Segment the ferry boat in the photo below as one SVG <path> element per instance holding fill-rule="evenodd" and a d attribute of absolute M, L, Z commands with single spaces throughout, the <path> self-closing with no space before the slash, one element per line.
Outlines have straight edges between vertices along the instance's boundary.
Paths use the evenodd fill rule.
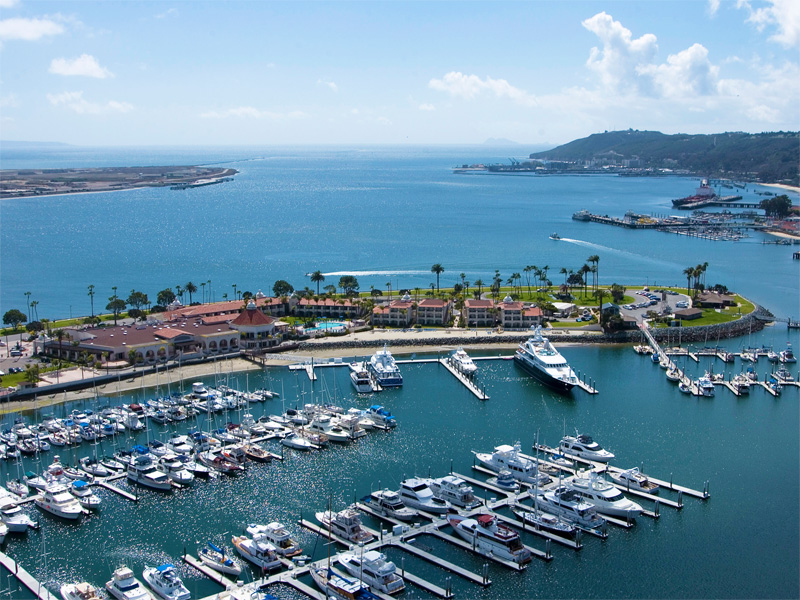
<path fill-rule="evenodd" d="M 398 492 L 388 490 L 379 490 L 371 493 L 369 497 L 369 504 L 375 512 L 388 517 L 404 521 L 408 521 L 419 515 L 418 512 L 406 506 Z"/>
<path fill-rule="evenodd" d="M 331 533 L 350 542 L 357 543 L 368 543 L 374 539 L 374 536 L 363 528 L 357 511 L 353 507 L 349 507 L 337 513 L 332 513 L 332 511 L 317 512 L 315 516 L 319 522 L 323 524 Z"/>
<path fill-rule="evenodd" d="M 477 370 L 477 367 L 471 358 L 462 347 L 460 347 L 450 355 L 450 362 L 453 367 L 465 375 L 470 376 L 474 374 Z"/>
<path fill-rule="evenodd" d="M 514 356 L 514 360 L 534 377 L 541 382 L 562 393 L 568 392 L 579 382 L 575 373 L 564 358 L 541 333 L 541 326 L 537 326 L 533 337 L 520 344 Z"/>
<path fill-rule="evenodd" d="M 81 507 L 76 498 L 68 491 L 67 487 L 61 484 L 49 484 L 42 493 L 34 501 L 37 507 L 61 518 L 72 520 L 76 520 L 88 511 Z"/>
<path fill-rule="evenodd" d="M 638 504 L 628 499 L 613 485 L 599 477 L 596 472 L 586 473 L 579 471 L 577 475 L 571 479 L 565 481 L 566 487 L 590 503 L 594 505 L 598 512 L 613 516 L 628 517 L 638 517 L 643 508 Z"/>
<path fill-rule="evenodd" d="M 225 552 L 224 548 L 218 547 L 210 542 L 207 545 L 198 549 L 198 556 L 202 562 L 218 572 L 233 575 L 237 577 L 241 574 L 242 566 L 238 560 Z"/>
<path fill-rule="evenodd" d="M 367 366 L 367 370 L 375 377 L 376 381 L 382 388 L 393 387 L 400 387 L 403 383 L 403 378 L 390 352 L 385 345 L 383 349 L 376 352 L 371 358 Z"/>
<path fill-rule="evenodd" d="M 486 554 L 490 552 L 494 555 L 517 563 L 521 565 L 530 562 L 532 558 L 530 551 L 523 546 L 519 534 L 507 526 L 499 524 L 495 515 L 481 514 L 474 518 L 469 518 L 458 515 L 452 515 L 448 517 L 448 521 L 458 535 L 471 544 L 476 551 Z"/>
<path fill-rule="evenodd" d="M 105 583 L 106 590 L 115 598 L 119 600 L 153 600 L 153 596 L 147 591 L 138 579 L 136 579 L 132 570 L 125 565 L 116 569 L 112 575 L 112 579 Z"/>
<path fill-rule="evenodd" d="M 280 559 L 274 546 L 270 543 L 264 540 L 259 540 L 251 539 L 245 536 L 232 536 L 232 543 L 241 556 L 258 567 L 263 570 L 270 570 L 281 566 Z"/>
<path fill-rule="evenodd" d="M 144 567 L 143 576 L 145 581 L 157 595 L 166 600 L 190 600 L 191 595 L 189 591 L 183 584 L 175 569 L 174 565 L 170 564 L 164 564 L 158 567 Z"/>
<path fill-rule="evenodd" d="M 381 552 L 374 550 L 369 550 L 361 555 L 355 552 L 342 553 L 337 556 L 338 561 L 352 576 L 357 578 L 375 590 L 387 594 L 396 594 L 402 592 L 405 588 L 404 580 L 396 572 L 396 567 L 394 563 L 386 560 L 386 556 Z"/>
<path fill-rule="evenodd" d="M 101 599 L 96 588 L 87 582 L 80 582 L 82 583 L 68 584 L 63 584 L 60 588 L 60 592 L 63 600 L 101 600 Z"/>
<path fill-rule="evenodd" d="M 592 529 L 602 529 L 606 520 L 599 516 L 594 505 L 583 499 L 580 495 L 564 486 L 558 488 L 539 493 L 536 497 L 537 504 L 545 507 L 547 511 L 583 528 Z"/>
<path fill-rule="evenodd" d="M 350 371 L 349 375 L 353 386 L 357 392 L 366 394 L 378 390 L 373 385 L 370 374 L 365 365 L 364 362 L 355 362 L 350 364 Z"/>
<path fill-rule="evenodd" d="M 453 475 L 448 475 L 440 478 L 428 479 L 426 481 L 434 495 L 439 498 L 447 501 L 456 506 L 467 509 L 475 508 L 481 503 L 475 498 L 473 488 L 466 483 L 466 481 Z"/>
<path fill-rule="evenodd" d="M 435 496 L 425 480 L 418 478 L 410 478 L 401 482 L 399 493 L 399 497 L 410 507 L 430 513 L 437 514 L 444 514 L 450 511 L 451 505 L 448 501 L 444 500 Z"/>
<path fill-rule="evenodd" d="M 610 472 L 611 479 L 620 486 L 630 489 L 651 494 L 658 493 L 660 486 L 650 480 L 645 474 L 641 473 L 638 467 L 629 469 L 618 472 Z"/>
<path fill-rule="evenodd" d="M 532 484 L 545 485 L 552 481 L 550 477 L 539 472 L 535 461 L 521 456 L 521 444 L 517 442 L 513 445 L 502 445 L 495 447 L 493 453 L 480 453 L 473 451 L 477 459 L 485 466 L 495 472 L 509 471 L 516 480 Z"/>
<path fill-rule="evenodd" d="M 302 554 L 302 550 L 298 543 L 293 539 L 284 525 L 278 522 L 272 522 L 266 525 L 250 524 L 245 531 L 255 540 L 268 542 L 274 546 L 277 553 L 285 557 L 290 558 Z"/>
<path fill-rule="evenodd" d="M 608 462 L 616 457 L 614 454 L 604 449 L 588 435 L 584 434 L 577 434 L 577 431 L 575 436 L 564 436 L 561 441 L 559 447 L 562 453 L 571 455 L 597 462 Z"/>

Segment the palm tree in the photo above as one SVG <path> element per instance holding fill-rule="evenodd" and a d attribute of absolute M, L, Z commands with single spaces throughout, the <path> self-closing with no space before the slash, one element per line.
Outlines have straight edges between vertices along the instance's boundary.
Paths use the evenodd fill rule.
<path fill-rule="evenodd" d="M 205 289 L 206 283 L 204 282 L 203 282 L 200 284 L 202 289 L 202 303 L 205 303 Z"/>
<path fill-rule="evenodd" d="M 528 265 L 524 267 L 523 271 L 525 274 L 529 297 L 531 295 L 530 276 L 531 270 L 532 272 L 532 265 Z"/>
<path fill-rule="evenodd" d="M 23 294 L 26 295 L 26 302 L 28 310 L 28 323 L 32 320 L 31 316 L 30 303 L 30 299 L 31 293 L 32 292 L 28 291 Z"/>
<path fill-rule="evenodd" d="M 687 277 L 687 295 L 691 295 L 691 281 L 694 275 L 694 268 L 690 266 L 683 270 L 683 274 Z"/>
<path fill-rule="evenodd" d="M 318 270 L 317 270 L 310 274 L 310 279 L 312 283 L 317 283 L 317 295 L 319 295 L 320 283 L 325 280 L 325 276 Z"/>
<path fill-rule="evenodd" d="M 466 274 L 462 272 L 459 276 L 460 278 L 462 283 L 462 287 L 465 287 L 465 282 Z"/>
<path fill-rule="evenodd" d="M 181 299 L 182 302 L 183 300 L 184 288 L 180 285 L 176 285 L 176 296 Z"/>
<path fill-rule="evenodd" d="M 591 268 L 587 265 L 589 264 L 585 264 L 581 267 L 580 271 L 582 275 L 583 279 L 584 287 L 584 296 L 586 295 L 587 291 L 587 284 L 588 280 L 586 276 L 587 273 L 591 272 Z"/>
<path fill-rule="evenodd" d="M 192 294 L 197 292 L 197 286 L 190 281 L 186 283 L 185 287 L 185 291 L 189 293 L 190 299 L 190 306 L 192 303 Z"/>
<path fill-rule="evenodd" d="M 93 285 L 89 285 L 88 288 L 88 294 L 90 298 L 91 306 L 91 316 L 94 317 L 93 302 L 94 294 L 96 293 L 94 292 L 95 286 Z"/>
<path fill-rule="evenodd" d="M 388 292 L 389 301 L 391 302 L 391 298 L 392 290 L 391 281 L 390 281 L 386 283 Z"/>
<path fill-rule="evenodd" d="M 431 267 L 431 272 L 436 274 L 437 280 L 436 287 L 437 295 L 439 292 L 439 280 L 440 274 L 444 272 L 445 270 L 441 264 L 437 263 Z"/>
<path fill-rule="evenodd" d="M 599 264 L 599 256 L 597 255 L 592 255 L 588 257 L 587 261 L 592 264 L 595 265 Z M 593 271 L 593 286 L 596 290 L 597 287 L 598 281 L 596 278 L 596 275 L 597 271 Z"/>
<path fill-rule="evenodd" d="M 484 286 L 484 282 L 480 278 L 475 281 L 475 285 L 477 286 L 478 290 L 477 289 L 478 295 L 479 296 L 480 296 L 482 292 L 482 287 Z"/>
<path fill-rule="evenodd" d="M 564 275 L 565 279 L 565 286 L 567 282 L 567 279 L 568 271 L 566 267 L 562 267 L 559 272 L 559 273 Z"/>
<path fill-rule="evenodd" d="M 549 267 L 550 266 L 546 265 L 541 269 L 542 274 L 543 284 L 547 279 L 547 273 L 549 269 Z"/>
<path fill-rule="evenodd" d="M 31 301 L 31 307 L 33 311 L 35 318 L 36 321 L 39 321 L 38 312 L 38 308 L 37 308 L 39 301 L 37 300 L 33 300 L 35 301 Z"/>
<path fill-rule="evenodd" d="M 421 290 L 419 287 L 415 287 L 414 289 L 415 293 L 415 301 L 419 302 L 419 295 Z"/>

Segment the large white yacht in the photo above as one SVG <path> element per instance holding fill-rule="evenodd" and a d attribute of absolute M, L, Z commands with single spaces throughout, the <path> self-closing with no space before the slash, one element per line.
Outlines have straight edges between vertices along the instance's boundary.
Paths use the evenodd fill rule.
<path fill-rule="evenodd" d="M 496 515 L 482 514 L 474 518 L 455 515 L 450 515 L 448 519 L 449 523 L 458 534 L 472 545 L 474 549 L 482 553 L 491 553 L 496 556 L 521 564 L 525 564 L 531 561 L 532 557 L 530 551 L 524 547 L 517 532 L 506 526 L 498 523 Z"/>
<path fill-rule="evenodd" d="M 261 569 L 266 570 L 270 570 L 281 566 L 280 559 L 274 546 L 265 540 L 259 540 L 251 539 L 245 536 L 233 536 L 232 543 L 241 556 Z"/>
<path fill-rule="evenodd" d="M 171 481 L 166 473 L 159 471 L 155 463 L 153 462 L 152 455 L 146 454 L 139 454 L 133 458 L 127 470 L 127 478 L 132 481 L 141 485 L 154 489 L 165 491 L 171 490 Z"/>
<path fill-rule="evenodd" d="M 190 600 L 190 592 L 183 584 L 175 569 L 174 565 L 169 564 L 165 564 L 158 567 L 145 567 L 143 574 L 145 581 L 157 595 L 166 600 Z"/>
<path fill-rule="evenodd" d="M 551 478 L 545 474 L 539 472 L 535 461 L 521 456 L 521 442 L 516 442 L 513 446 L 509 445 L 496 446 L 493 453 L 480 453 L 473 451 L 477 459 L 485 466 L 495 472 L 509 471 L 516 480 L 541 486 L 551 482 Z"/>
<path fill-rule="evenodd" d="M 449 357 L 450 361 L 454 368 L 466 375 L 472 375 L 477 371 L 477 367 L 471 358 L 462 347 L 458 347 L 458 349 L 452 352 Z"/>
<path fill-rule="evenodd" d="M 106 590 L 114 597 L 120 600 L 153 600 L 153 596 L 146 590 L 139 580 L 135 578 L 133 571 L 129 568 L 125 566 L 116 569 L 113 574 L 112 579 L 105 583 Z"/>
<path fill-rule="evenodd" d="M 331 511 L 317 512 L 315 516 L 325 529 L 329 529 L 330 533 L 354 543 L 362 542 L 367 543 L 373 540 L 374 536 L 366 530 L 362 525 L 357 511 L 353 507 L 349 507 L 337 513 L 332 513 Z"/>
<path fill-rule="evenodd" d="M 579 382 L 575 373 L 564 358 L 552 345 L 548 339 L 542 336 L 540 325 L 535 330 L 533 337 L 520 344 L 514 356 L 514 360 L 530 374 L 541 382 L 560 392 L 568 392 Z"/>
<path fill-rule="evenodd" d="M 354 387 L 358 393 L 370 393 L 374 391 L 378 391 L 377 385 L 373 384 L 370 374 L 366 367 L 364 362 L 354 362 L 350 364 L 350 371 L 349 376 Z"/>
<path fill-rule="evenodd" d="M 367 369 L 375 377 L 377 384 L 384 388 L 389 387 L 400 387 L 403 383 L 403 378 L 391 353 L 385 344 L 383 349 L 376 352 L 371 358 L 367 365 Z"/>
<path fill-rule="evenodd" d="M 435 497 L 426 480 L 418 478 L 410 478 L 401 482 L 399 495 L 405 504 L 412 508 L 435 514 L 444 514 L 450 511 L 451 505 L 448 501 Z"/>
<path fill-rule="evenodd" d="M 540 492 L 536 498 L 537 505 L 549 512 L 584 528 L 599 529 L 605 524 L 605 520 L 597 514 L 595 506 L 582 498 L 582 496 L 564 486 L 544 492 Z"/>
<path fill-rule="evenodd" d="M 599 477 L 595 472 L 587 473 L 580 471 L 575 477 L 569 480 L 565 480 L 565 486 L 588 502 L 594 505 L 598 512 L 614 516 L 635 518 L 641 513 L 642 507 L 624 496 L 615 486 Z"/>
<path fill-rule="evenodd" d="M 266 525 L 250 524 L 246 529 L 247 533 L 255 540 L 260 541 L 266 541 L 270 543 L 274 546 L 277 553 L 288 558 L 302 554 L 302 550 L 298 543 L 293 539 L 284 525 L 278 522 L 272 522 Z"/>
<path fill-rule="evenodd" d="M 575 436 L 564 436 L 560 443 L 560 449 L 563 453 L 598 462 L 608 462 L 614 458 L 614 454 L 604 449 L 588 435 L 584 434 L 577 434 L 577 431 Z"/>
<path fill-rule="evenodd" d="M 404 580 L 396 572 L 396 567 L 394 563 L 386 560 L 386 555 L 374 549 L 360 554 L 356 551 L 339 554 L 336 559 L 352 576 L 358 578 L 375 590 L 388 594 L 394 594 L 402 592 L 405 588 Z"/>
<path fill-rule="evenodd" d="M 425 480 L 436 497 L 449 502 L 453 505 L 463 508 L 472 509 L 481 503 L 475 498 L 473 488 L 466 483 L 466 481 L 453 475 L 448 475 L 443 477 L 430 479 Z"/>
<path fill-rule="evenodd" d="M 86 512 L 80 505 L 77 499 L 68 491 L 67 487 L 61 484 L 49 484 L 41 494 L 35 498 L 35 503 L 39 508 L 64 519 L 77 520 L 80 516 Z"/>
<path fill-rule="evenodd" d="M 398 492 L 388 490 L 379 490 L 372 492 L 369 498 L 369 504 L 375 512 L 388 517 L 404 521 L 408 521 L 419 515 L 418 512 L 405 505 Z"/>

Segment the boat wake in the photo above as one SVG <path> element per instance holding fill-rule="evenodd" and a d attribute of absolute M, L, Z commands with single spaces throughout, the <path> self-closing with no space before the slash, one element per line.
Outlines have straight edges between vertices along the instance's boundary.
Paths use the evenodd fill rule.
<path fill-rule="evenodd" d="M 326 272 L 322 274 L 325 276 L 364 276 L 403 275 L 425 275 L 430 273 L 430 270 L 375 270 L 373 271 L 366 270 L 362 271 L 342 271 Z M 310 277 L 310 272 L 305 275 Z"/>

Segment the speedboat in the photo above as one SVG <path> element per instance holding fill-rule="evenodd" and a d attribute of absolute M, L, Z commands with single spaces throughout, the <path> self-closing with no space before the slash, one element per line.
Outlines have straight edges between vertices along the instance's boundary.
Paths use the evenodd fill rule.
<path fill-rule="evenodd" d="M 555 232 L 549 236 L 549 239 L 554 240 L 559 240 L 561 239 L 559 235 Z"/>
<path fill-rule="evenodd" d="M 165 473 L 159 470 L 153 460 L 152 455 L 146 454 L 138 454 L 132 458 L 132 460 L 127 469 L 127 478 L 136 483 L 155 490 L 167 491 L 171 490 L 172 486 L 171 481 Z"/>
<path fill-rule="evenodd" d="M 281 566 L 281 562 L 274 546 L 265 540 L 256 540 L 243 536 L 232 536 L 232 543 L 241 556 L 258 567 L 263 570 L 270 570 Z"/>
<path fill-rule="evenodd" d="M 113 574 L 112 579 L 105 583 L 106 590 L 115 598 L 119 600 L 153 600 L 153 596 L 146 590 L 139 580 L 135 578 L 133 571 L 129 568 L 125 566 L 116 569 Z"/>
<path fill-rule="evenodd" d="M 480 453 L 473 451 L 478 461 L 491 470 L 497 472 L 505 470 L 510 471 L 513 477 L 519 481 L 533 484 L 546 485 L 552 481 L 550 477 L 543 473 L 539 472 L 535 461 L 521 456 L 521 444 L 517 442 L 513 445 L 502 445 L 495 447 L 493 453 Z"/>
<path fill-rule="evenodd" d="M 75 497 L 68 491 L 67 487 L 61 484 L 49 484 L 41 494 L 35 498 L 34 502 L 40 509 L 62 518 L 72 520 L 78 520 L 86 511 L 79 503 Z"/>
<path fill-rule="evenodd" d="M 571 538 L 575 536 L 577 529 L 574 525 L 554 515 L 536 509 L 532 510 L 521 508 L 521 505 L 517 505 L 512 508 L 512 511 L 517 518 L 527 525 L 539 530 L 544 530 L 561 537 Z"/>
<path fill-rule="evenodd" d="M 7 528 L 9 532 L 16 533 L 23 533 L 30 527 L 36 527 L 36 523 L 28 516 L 16 502 L 12 495 L 6 492 L 4 495 L 0 496 L 0 518 Z"/>
<path fill-rule="evenodd" d="M 659 489 L 659 485 L 650 481 L 648 477 L 640 472 L 639 467 L 635 467 L 622 471 L 609 473 L 612 480 L 617 484 L 622 487 L 646 493 L 657 493 Z"/>
<path fill-rule="evenodd" d="M 143 576 L 145 581 L 154 591 L 159 596 L 165 600 L 190 600 L 190 592 L 183 584 L 175 569 L 174 565 L 169 564 L 165 564 L 155 568 L 146 566 L 143 572 Z"/>
<path fill-rule="evenodd" d="M 577 431 L 575 436 L 564 436 L 561 441 L 559 447 L 562 453 L 593 461 L 606 463 L 615 458 L 614 454 L 604 449 L 588 435 L 584 434 L 578 434 Z"/>
<path fill-rule="evenodd" d="M 374 590 L 387 594 L 394 594 L 402 592 L 405 588 L 404 580 L 397 574 L 395 563 L 386 560 L 385 554 L 375 550 L 371 550 L 360 554 L 354 551 L 338 554 L 337 560 L 350 574 L 368 585 Z"/>
<path fill-rule="evenodd" d="M 350 371 L 349 375 L 353 386 L 358 393 L 370 393 L 374 391 L 370 375 L 363 362 L 355 362 L 350 364 Z"/>
<path fill-rule="evenodd" d="M 582 496 L 563 485 L 558 488 L 539 493 L 536 497 L 537 504 L 544 507 L 546 511 L 562 518 L 583 528 L 592 529 L 601 529 L 605 523 L 605 519 L 599 516 L 594 505 L 582 498 Z"/>
<path fill-rule="evenodd" d="M 291 536 L 287 529 L 280 522 L 272 522 L 266 525 L 250 524 L 245 531 L 256 541 L 264 541 L 268 542 L 274 546 L 276 552 L 282 556 L 289 558 L 302 554 L 302 550 L 299 545 Z"/>
<path fill-rule="evenodd" d="M 353 543 L 367 543 L 373 540 L 374 536 L 363 527 L 357 511 L 353 507 L 349 507 L 334 514 L 331 510 L 316 513 L 317 520 L 321 523 L 334 535 Z"/>
<path fill-rule="evenodd" d="M 491 554 L 522 565 L 531 561 L 532 557 L 530 551 L 524 547 L 517 532 L 506 526 L 499 524 L 496 515 L 482 514 L 473 518 L 469 518 L 458 515 L 449 515 L 448 521 L 458 535 L 470 543 L 475 551 L 484 554 Z"/>
<path fill-rule="evenodd" d="M 318 447 L 307 439 L 296 432 L 292 431 L 281 439 L 281 444 L 287 447 L 299 450 L 308 450 L 315 449 Z"/>
<path fill-rule="evenodd" d="M 400 499 L 408 506 L 428 513 L 439 514 L 444 514 L 450 511 L 451 507 L 451 503 L 435 496 L 425 480 L 420 478 L 410 478 L 401 482 L 399 493 Z"/>
<path fill-rule="evenodd" d="M 400 387 L 403 383 L 403 378 L 391 353 L 385 344 L 383 349 L 378 351 L 372 356 L 367 364 L 367 370 L 374 376 L 377 383 L 383 388 L 392 387 Z"/>
<path fill-rule="evenodd" d="M 477 370 L 477 367 L 471 358 L 462 347 L 460 347 L 452 353 L 449 358 L 452 366 L 462 373 L 469 376 L 474 374 Z"/>
<path fill-rule="evenodd" d="M 60 588 L 60 592 L 63 600 L 101 600 L 101 599 L 96 588 L 87 582 L 82 582 L 78 583 L 73 583 L 63 584 Z"/>
<path fill-rule="evenodd" d="M 537 326 L 533 337 L 520 344 L 514 356 L 514 360 L 518 364 L 535 378 L 541 382 L 558 391 L 564 393 L 569 392 L 578 382 L 577 376 L 566 360 L 541 333 L 541 326 Z"/>
<path fill-rule="evenodd" d="M 797 360 L 793 353 L 792 347 L 791 343 L 787 343 L 787 348 L 779 353 L 779 358 L 780 362 L 785 363 L 793 363 L 797 362 Z"/>
<path fill-rule="evenodd" d="M 219 572 L 232 575 L 238 577 L 242 570 L 242 565 L 236 558 L 229 554 L 226 554 L 224 549 L 208 542 L 207 545 L 199 548 L 198 553 L 200 560 L 211 568 Z"/>
<path fill-rule="evenodd" d="M 448 475 L 443 477 L 430 479 L 426 480 L 431 490 L 436 497 L 449 502 L 453 505 L 463 508 L 472 509 L 481 503 L 475 498 L 473 488 L 466 483 L 466 481 L 453 475 Z"/>
<path fill-rule="evenodd" d="M 408 521 L 419 515 L 418 512 L 406 506 L 398 492 L 388 490 L 379 490 L 371 493 L 369 497 L 369 504 L 375 512 L 385 516 L 403 521 Z"/>
<path fill-rule="evenodd" d="M 81 507 L 88 510 L 99 510 L 102 504 L 102 499 L 94 493 L 87 482 L 80 480 L 75 480 L 70 484 L 69 489 L 70 493 L 77 499 Z"/>
<path fill-rule="evenodd" d="M 571 479 L 565 481 L 566 488 L 573 491 L 595 507 L 598 512 L 612 516 L 629 517 L 635 518 L 642 512 L 642 506 L 628 499 L 613 485 L 599 477 L 596 472 L 586 473 L 580 470 L 577 475 Z"/>

